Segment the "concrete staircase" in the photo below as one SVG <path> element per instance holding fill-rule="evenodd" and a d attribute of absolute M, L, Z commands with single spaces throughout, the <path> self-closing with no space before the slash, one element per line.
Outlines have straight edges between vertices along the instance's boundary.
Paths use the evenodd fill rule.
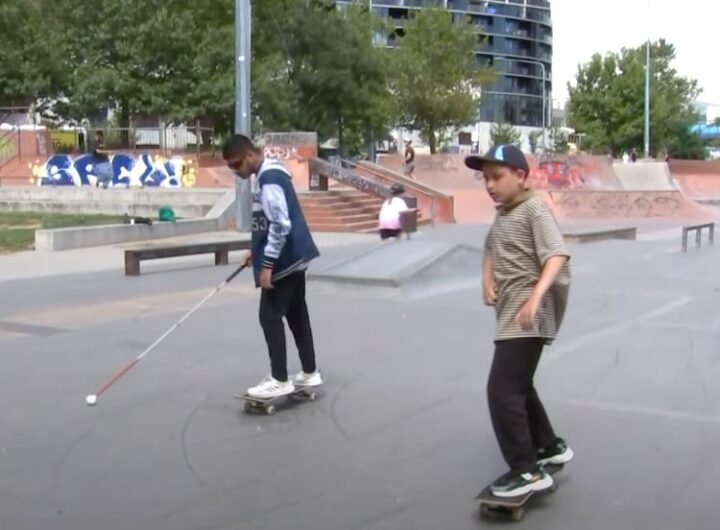
<path fill-rule="evenodd" d="M 383 200 L 357 190 L 338 190 L 322 192 L 310 192 L 298 194 L 307 221 L 313 231 L 333 232 L 369 232 L 377 230 L 378 216 Z"/>
<path fill-rule="evenodd" d="M 383 199 L 375 197 L 363 192 L 351 189 L 343 189 L 324 192 L 308 192 L 299 194 L 300 201 L 307 221 L 313 231 L 332 232 L 359 232 L 368 233 L 377 231 L 378 217 L 382 205 Z M 429 223 L 421 214 L 418 218 L 418 225 Z"/>

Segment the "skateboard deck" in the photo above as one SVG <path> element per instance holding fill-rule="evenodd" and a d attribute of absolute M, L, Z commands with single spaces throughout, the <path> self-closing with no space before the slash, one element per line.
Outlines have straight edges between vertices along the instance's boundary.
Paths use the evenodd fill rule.
<path fill-rule="evenodd" d="M 556 488 L 556 483 L 550 488 L 539 492 L 531 491 L 522 495 L 511 497 L 499 497 L 492 494 L 490 485 L 484 488 L 475 498 L 479 503 L 480 512 L 481 516 L 487 515 L 492 511 L 505 511 L 510 513 L 511 517 L 514 521 L 521 521 L 524 516 L 526 502 L 537 493 L 543 493 L 546 491 L 554 492 Z M 563 464 L 549 464 L 544 466 L 545 471 L 552 475 L 554 475 L 564 468 Z"/>
<path fill-rule="evenodd" d="M 259 398 L 251 396 L 247 394 L 233 396 L 237 399 L 245 400 L 245 412 L 261 412 L 270 415 L 274 414 L 277 410 L 275 403 L 280 400 L 291 399 L 315 401 L 317 397 L 317 390 L 318 386 L 296 386 L 295 390 L 291 393 L 280 396 L 265 398 Z"/>

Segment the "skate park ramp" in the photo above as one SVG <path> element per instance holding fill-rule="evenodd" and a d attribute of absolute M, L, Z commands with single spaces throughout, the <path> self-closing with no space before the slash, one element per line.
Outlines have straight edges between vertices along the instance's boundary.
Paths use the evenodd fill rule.
<path fill-rule="evenodd" d="M 625 219 L 629 220 L 650 219 L 706 220 L 720 218 L 720 211 L 693 203 L 678 190 L 654 191 L 611 191 L 579 190 L 574 192 L 560 191 L 551 191 L 541 192 L 558 220 L 567 221 Z"/>
<path fill-rule="evenodd" d="M 613 169 L 617 176 L 621 184 L 622 189 L 636 191 L 673 191 L 676 189 L 673 183 L 668 166 L 665 162 L 651 162 L 639 162 L 630 164 L 618 163 L 613 164 Z"/>
<path fill-rule="evenodd" d="M 710 221 L 720 218 L 720 210 L 709 206 L 711 200 L 691 200 L 686 194 L 682 183 L 698 186 L 702 185 L 715 190 L 715 196 L 720 204 L 720 163 L 717 168 L 717 181 L 709 181 L 709 177 L 681 177 L 680 184 L 676 185 L 666 162 L 640 162 L 633 164 L 614 163 L 610 157 L 581 155 L 558 155 L 551 158 L 527 157 L 531 168 L 528 184 L 540 193 L 558 219 L 565 222 L 584 221 L 661 219 Z M 464 167 L 465 155 L 457 154 L 417 155 L 414 176 L 420 181 L 450 193 L 454 196 L 455 216 L 458 223 L 492 222 L 496 212 L 495 206 L 487 193 L 481 174 Z M 402 158 L 395 155 L 381 157 L 381 164 L 396 169 L 401 168 Z"/>
<path fill-rule="evenodd" d="M 402 240 L 383 243 L 361 253 L 334 263 L 317 272 L 310 272 L 308 278 L 314 287 L 325 292 L 385 298 L 422 298 L 461 289 L 479 289 L 482 266 L 482 250 L 469 245 L 427 240 Z"/>
<path fill-rule="evenodd" d="M 710 205 L 720 205 L 720 161 L 673 160 L 670 160 L 669 165 L 674 183 L 687 197 L 701 204 Z"/>

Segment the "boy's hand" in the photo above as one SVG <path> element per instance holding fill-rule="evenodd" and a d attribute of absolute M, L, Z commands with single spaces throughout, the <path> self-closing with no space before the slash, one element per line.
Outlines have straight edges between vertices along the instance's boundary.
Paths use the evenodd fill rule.
<path fill-rule="evenodd" d="M 535 316 L 539 307 L 539 299 L 534 296 L 530 296 L 526 302 L 522 305 L 515 318 L 515 321 L 520 325 L 523 330 L 532 330 Z"/>
<path fill-rule="evenodd" d="M 483 295 L 484 301 L 486 305 L 491 306 L 495 305 L 497 300 L 496 286 L 493 279 L 485 279 L 483 282 Z"/>
<path fill-rule="evenodd" d="M 266 289 L 273 289 L 272 280 L 272 269 L 268 268 L 262 268 L 260 275 L 260 284 L 261 288 Z"/>
<path fill-rule="evenodd" d="M 250 250 L 246 250 L 244 254 L 241 259 L 241 264 L 246 267 L 250 266 L 252 263 L 252 254 Z"/>

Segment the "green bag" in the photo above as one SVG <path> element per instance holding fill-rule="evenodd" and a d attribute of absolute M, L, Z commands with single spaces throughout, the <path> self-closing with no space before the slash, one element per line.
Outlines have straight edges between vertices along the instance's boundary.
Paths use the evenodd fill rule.
<path fill-rule="evenodd" d="M 176 216 L 174 210 L 169 206 L 162 206 L 159 210 L 159 215 L 158 217 L 160 221 L 174 222 L 176 220 Z"/>

